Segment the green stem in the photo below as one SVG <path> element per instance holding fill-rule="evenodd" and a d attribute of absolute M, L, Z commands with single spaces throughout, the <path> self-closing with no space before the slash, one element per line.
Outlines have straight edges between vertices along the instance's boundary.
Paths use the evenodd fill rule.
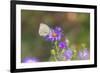
<path fill-rule="evenodd" d="M 54 55 L 54 58 L 56 62 L 57 60 L 56 55 Z"/>
<path fill-rule="evenodd" d="M 58 42 L 56 40 L 55 42 L 55 46 L 56 54 L 58 55 L 59 52 L 58 45 L 57 46 Z"/>
<path fill-rule="evenodd" d="M 57 61 L 56 54 L 56 53 L 55 49 L 52 49 L 51 51 L 51 55 L 52 55 L 55 61 Z"/>

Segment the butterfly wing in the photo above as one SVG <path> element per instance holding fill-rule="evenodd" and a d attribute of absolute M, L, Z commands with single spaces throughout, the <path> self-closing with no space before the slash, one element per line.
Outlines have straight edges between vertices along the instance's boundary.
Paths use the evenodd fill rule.
<path fill-rule="evenodd" d="M 43 23 L 41 23 L 39 29 L 39 35 L 41 36 L 45 36 L 49 34 L 50 33 L 50 29 L 48 25 Z"/>

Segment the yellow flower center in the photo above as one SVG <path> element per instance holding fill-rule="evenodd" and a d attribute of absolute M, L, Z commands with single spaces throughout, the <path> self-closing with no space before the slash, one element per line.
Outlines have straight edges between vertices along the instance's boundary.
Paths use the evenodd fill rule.
<path fill-rule="evenodd" d="M 57 37 L 57 35 L 54 31 L 52 34 L 53 37 Z"/>

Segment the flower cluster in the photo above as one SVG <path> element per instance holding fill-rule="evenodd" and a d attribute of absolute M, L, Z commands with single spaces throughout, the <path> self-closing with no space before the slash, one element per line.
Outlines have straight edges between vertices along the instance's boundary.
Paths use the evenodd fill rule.
<path fill-rule="evenodd" d="M 46 40 L 49 41 L 53 42 L 54 44 L 53 49 L 51 51 L 51 55 L 50 60 L 53 61 L 51 60 L 56 61 L 64 61 L 73 59 L 75 56 L 77 59 L 84 60 L 89 59 L 89 51 L 87 49 L 83 49 L 83 51 L 78 51 L 78 53 L 76 54 L 73 49 L 69 48 L 68 43 L 66 40 L 67 39 L 63 37 L 65 37 L 63 31 L 60 27 L 56 27 L 52 29 L 51 29 L 50 33 L 46 36 L 45 37 Z M 64 38 L 64 40 L 61 39 Z"/>
<path fill-rule="evenodd" d="M 56 61 L 64 60 L 68 60 L 72 58 L 73 51 L 72 53 L 72 51 L 69 47 L 68 49 L 68 45 L 66 41 L 67 40 L 62 40 L 62 38 L 64 38 L 63 30 L 59 27 L 55 27 L 54 29 L 51 29 L 50 33 L 46 36 L 45 37 L 46 40 L 49 41 L 53 42 L 54 43 L 54 47 L 52 48 L 55 48 L 51 50 L 51 55 L 50 59 L 54 59 Z"/>

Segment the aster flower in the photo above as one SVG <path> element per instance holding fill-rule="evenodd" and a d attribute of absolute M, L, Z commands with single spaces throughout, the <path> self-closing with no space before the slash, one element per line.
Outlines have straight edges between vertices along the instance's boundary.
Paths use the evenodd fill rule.
<path fill-rule="evenodd" d="M 59 44 L 59 48 L 63 49 L 66 48 L 67 48 L 67 46 L 66 42 L 60 42 Z"/>
<path fill-rule="evenodd" d="M 60 27 L 57 27 L 53 29 L 52 28 L 49 34 L 45 37 L 47 39 L 45 40 L 56 41 L 60 41 L 62 36 L 62 31 Z"/>
<path fill-rule="evenodd" d="M 36 58 L 27 57 L 23 59 L 22 62 L 25 63 L 32 63 L 40 61 Z"/>
<path fill-rule="evenodd" d="M 65 58 L 68 60 L 70 60 L 72 58 L 73 52 L 69 47 L 64 53 Z"/>
<path fill-rule="evenodd" d="M 84 51 L 79 51 L 78 54 L 78 58 L 81 60 L 85 60 L 89 59 L 89 51 L 86 49 L 82 50 Z"/>

